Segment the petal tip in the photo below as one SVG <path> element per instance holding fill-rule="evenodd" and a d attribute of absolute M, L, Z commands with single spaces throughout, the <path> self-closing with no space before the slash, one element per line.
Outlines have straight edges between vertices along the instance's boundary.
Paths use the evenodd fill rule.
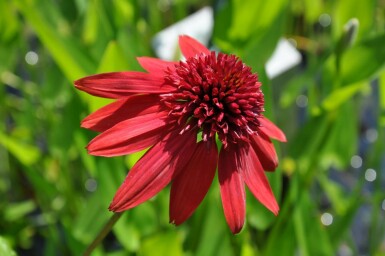
<path fill-rule="evenodd" d="M 88 129 L 89 127 L 89 125 L 87 125 L 87 121 L 81 121 L 80 126 L 82 128 Z"/>
<path fill-rule="evenodd" d="M 172 225 L 177 226 L 181 224 L 182 223 L 178 223 L 175 219 L 170 218 L 169 223 Z"/>
<path fill-rule="evenodd" d="M 273 212 L 274 215 L 277 216 L 278 216 L 280 209 L 279 208 L 274 211 Z"/>
<path fill-rule="evenodd" d="M 267 208 L 276 216 L 278 216 L 280 209 L 278 204 L 275 199 L 275 197 L 273 201 L 272 199 L 272 204 L 268 206 L 266 204 L 265 207 Z"/>
<path fill-rule="evenodd" d="M 127 207 L 122 207 L 122 204 L 120 204 L 118 198 L 117 200 L 116 195 L 110 204 L 108 208 L 110 210 L 108 211 L 117 212 L 122 212 L 128 209 Z"/>
<path fill-rule="evenodd" d="M 267 118 L 265 116 L 261 116 L 263 117 L 259 119 L 261 124 L 260 129 L 263 133 L 269 137 L 277 140 L 283 142 L 287 142 L 287 139 L 285 133 L 272 122 Z"/>
<path fill-rule="evenodd" d="M 242 230 L 243 228 L 243 223 L 242 225 L 233 227 L 231 227 L 231 232 L 235 235 L 239 234 Z"/>
<path fill-rule="evenodd" d="M 185 34 L 182 34 L 178 36 L 179 40 L 184 40 L 185 38 L 189 38 L 190 40 L 191 37 Z"/>
<path fill-rule="evenodd" d="M 204 45 L 197 40 L 187 35 L 179 35 L 179 45 L 183 55 L 187 58 L 193 57 L 197 55 L 198 54 L 209 54 L 210 50 Z"/>
<path fill-rule="evenodd" d="M 74 81 L 73 80 L 74 87 L 79 88 L 85 87 L 84 86 L 84 80 L 87 78 L 85 77 L 78 79 Z"/>
<path fill-rule="evenodd" d="M 121 210 L 119 210 L 112 202 L 108 208 L 109 211 L 114 212 L 121 212 Z"/>

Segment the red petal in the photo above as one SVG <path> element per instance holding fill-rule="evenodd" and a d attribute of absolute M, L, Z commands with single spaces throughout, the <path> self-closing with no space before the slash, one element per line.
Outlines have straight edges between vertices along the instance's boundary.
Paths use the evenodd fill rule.
<path fill-rule="evenodd" d="M 153 75 L 163 75 L 164 71 L 169 67 L 173 67 L 176 63 L 176 62 L 165 61 L 160 59 L 148 57 L 138 57 L 137 59 L 141 66 L 147 71 L 151 73 L 153 73 Z"/>
<path fill-rule="evenodd" d="M 241 172 L 243 176 L 245 182 L 248 187 L 253 194 L 262 204 L 276 215 L 278 214 L 279 208 L 273 193 L 269 184 L 269 182 L 265 175 L 263 168 L 256 154 L 254 151 L 253 147 L 248 147 L 248 150 L 242 150 L 243 154 L 241 156 L 242 161 L 244 161 L 244 167 Z"/>
<path fill-rule="evenodd" d="M 243 179 L 239 172 L 242 167 L 238 161 L 239 157 L 237 153 L 237 145 L 231 145 L 230 143 L 226 149 L 222 148 L 219 156 L 218 169 L 218 176 L 220 184 L 220 189 L 222 202 L 226 219 L 231 231 L 235 234 L 240 232 L 244 224 L 245 216 L 245 200 L 246 202 L 244 183 Z"/>
<path fill-rule="evenodd" d="M 174 132 L 166 136 L 164 140 L 153 146 L 133 167 L 128 174 L 124 182 L 117 192 L 109 208 L 111 211 L 120 212 L 134 207 L 153 197 L 169 183 L 173 177 L 175 172 L 181 169 L 183 169 L 190 159 L 192 153 L 194 152 L 196 144 L 196 137 L 189 132 L 182 135 Z"/>
<path fill-rule="evenodd" d="M 277 168 L 278 164 L 278 158 L 274 145 L 269 138 L 265 135 L 261 133 L 258 135 L 252 136 L 251 143 L 251 144 L 257 155 L 265 171 L 273 171 Z"/>
<path fill-rule="evenodd" d="M 285 142 L 287 141 L 286 138 L 285 134 L 273 123 L 268 119 L 266 117 L 262 117 L 258 119 L 260 121 L 261 125 L 259 128 L 263 133 L 272 138 L 280 141 Z"/>
<path fill-rule="evenodd" d="M 189 162 L 179 175 L 174 179 L 171 187 L 170 202 L 170 222 L 178 225 L 182 223 L 187 219 L 188 219 L 204 198 L 211 184 L 215 174 L 218 158 L 218 152 L 215 140 L 207 142 L 199 142 L 196 149 Z"/>
<path fill-rule="evenodd" d="M 121 122 L 94 138 L 87 147 L 89 154 L 107 157 L 130 154 L 142 150 L 154 144 L 160 137 L 165 129 L 164 128 L 167 124 L 166 115 L 167 117 L 168 112 L 160 112 L 140 116 L 130 119 Z"/>
<path fill-rule="evenodd" d="M 202 44 L 196 40 L 188 36 L 184 35 L 183 36 L 179 36 L 179 45 L 183 55 L 187 58 L 194 57 L 198 54 L 204 53 L 205 54 L 210 54 L 210 51 Z"/>
<path fill-rule="evenodd" d="M 86 77 L 74 82 L 77 88 L 93 95 L 108 98 L 122 98 L 137 93 L 159 93 L 170 92 L 176 88 L 166 85 L 162 85 L 164 81 L 157 76 L 141 72 L 112 72 L 110 73 L 104 73 Z"/>
<path fill-rule="evenodd" d="M 158 104 L 160 99 L 158 95 L 148 94 L 150 95 L 138 95 L 130 96 L 124 99 L 120 99 L 110 104 L 109 104 L 86 117 L 82 122 L 81 126 L 85 128 L 90 129 L 96 131 L 102 132 L 112 127 L 118 123 L 125 120 L 141 115 L 152 113 L 160 111 L 160 107 Z"/>

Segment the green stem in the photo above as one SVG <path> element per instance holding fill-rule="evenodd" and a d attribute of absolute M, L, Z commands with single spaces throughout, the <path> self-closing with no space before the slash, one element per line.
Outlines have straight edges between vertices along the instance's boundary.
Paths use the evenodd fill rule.
<path fill-rule="evenodd" d="M 90 256 L 93 251 L 102 241 L 111 230 L 114 225 L 119 219 L 123 213 L 124 212 L 117 212 L 112 215 L 110 219 L 96 237 L 93 241 L 88 247 L 84 253 L 83 256 Z"/>

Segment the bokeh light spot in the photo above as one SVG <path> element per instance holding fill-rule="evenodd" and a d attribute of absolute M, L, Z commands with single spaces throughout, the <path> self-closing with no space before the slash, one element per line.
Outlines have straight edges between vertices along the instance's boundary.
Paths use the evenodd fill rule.
<path fill-rule="evenodd" d="M 25 56 L 25 62 L 26 60 L 27 64 L 32 65 L 36 65 L 38 63 L 39 57 L 37 53 L 33 51 L 29 51 Z"/>
<path fill-rule="evenodd" d="M 91 178 L 87 179 L 85 183 L 85 187 L 87 191 L 92 192 L 96 191 L 97 187 L 97 181 L 94 179 Z"/>
<path fill-rule="evenodd" d="M 328 27 L 331 23 L 331 16 L 329 14 L 325 13 L 323 15 L 322 13 L 319 17 L 319 22 L 322 27 Z"/>
<path fill-rule="evenodd" d="M 354 155 L 351 159 L 351 165 L 353 168 L 357 168 L 356 169 L 361 167 L 362 166 L 362 162 L 363 162 L 361 157 L 357 155 Z"/>
<path fill-rule="evenodd" d="M 303 108 L 305 108 L 308 104 L 308 97 L 304 95 L 299 95 L 296 99 L 296 103 L 298 107 Z"/>
<path fill-rule="evenodd" d="M 365 178 L 367 181 L 372 182 L 376 179 L 376 171 L 373 169 L 367 169 L 365 173 Z"/>
<path fill-rule="evenodd" d="M 333 222 L 333 217 L 330 213 L 326 212 L 322 214 L 321 217 L 321 223 L 326 226 L 328 226 L 332 224 Z"/>
<path fill-rule="evenodd" d="M 376 141 L 378 137 L 378 131 L 376 129 L 372 128 L 365 130 L 365 138 L 368 142 L 372 143 Z"/>

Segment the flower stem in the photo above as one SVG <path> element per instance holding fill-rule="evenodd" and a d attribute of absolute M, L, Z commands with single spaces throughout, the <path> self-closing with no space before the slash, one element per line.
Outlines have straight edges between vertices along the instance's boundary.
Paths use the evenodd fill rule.
<path fill-rule="evenodd" d="M 102 241 L 111 230 L 114 225 L 119 219 L 123 213 L 124 212 L 117 212 L 115 213 L 114 213 L 106 224 L 93 241 L 87 248 L 83 255 L 84 256 L 90 256 L 93 251 Z"/>

